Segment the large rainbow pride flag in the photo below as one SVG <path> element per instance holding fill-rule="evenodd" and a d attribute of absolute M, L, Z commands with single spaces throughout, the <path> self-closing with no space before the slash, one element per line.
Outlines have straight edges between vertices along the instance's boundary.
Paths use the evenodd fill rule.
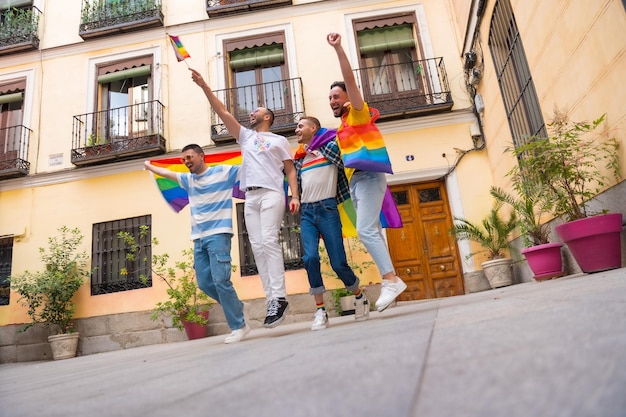
<path fill-rule="evenodd" d="M 152 173 L 158 187 L 166 201 L 175 212 L 182 210 L 189 202 L 187 193 L 180 186 L 177 182 L 157 175 Z M 220 164 L 231 165 L 240 165 L 242 161 L 241 151 L 234 151 L 232 152 L 226 152 L 211 154 L 205 154 L 205 162 L 208 166 L 212 166 Z M 175 172 L 190 172 L 179 157 L 173 157 L 149 161 L 152 165 L 165 168 Z M 239 181 L 233 188 L 233 196 L 239 198 L 243 198 L 244 193 L 239 190 Z"/>
<path fill-rule="evenodd" d="M 403 228 L 401 216 L 388 186 L 385 192 L 380 214 L 379 219 L 383 228 Z M 338 210 L 342 226 L 342 233 L 344 237 L 358 237 L 356 229 L 356 210 L 350 197 L 349 198 L 338 204 Z M 316 133 L 309 145 L 309 149 L 314 150 L 319 148 L 335 138 L 337 134 L 337 129 L 320 128 Z M 294 155 L 294 159 L 302 159 L 305 155 L 304 146 L 301 145 L 296 151 Z"/>

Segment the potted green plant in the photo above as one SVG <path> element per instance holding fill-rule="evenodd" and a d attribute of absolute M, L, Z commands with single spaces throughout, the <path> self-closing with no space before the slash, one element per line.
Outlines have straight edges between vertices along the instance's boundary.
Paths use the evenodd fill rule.
<path fill-rule="evenodd" d="M 333 307 L 335 311 L 338 315 L 345 315 L 354 314 L 355 297 L 352 292 L 343 287 L 332 289 L 330 294 Z M 367 260 L 360 262 L 355 261 L 353 256 L 356 251 L 364 254 L 368 253 L 364 246 L 358 237 L 350 237 L 346 239 L 347 243 L 347 252 L 348 264 L 356 274 L 360 276 L 369 268 L 376 264 L 371 260 Z M 330 265 L 330 261 L 326 253 L 325 247 L 320 245 L 319 250 L 321 263 L 328 267 L 321 270 L 323 276 L 329 276 L 339 280 L 334 271 L 327 269 Z"/>
<path fill-rule="evenodd" d="M 539 281 L 559 277 L 564 274 L 561 251 L 562 242 L 549 242 L 550 230 L 546 218 L 550 213 L 553 205 L 546 187 L 524 174 L 523 159 L 505 175 L 511 179 L 513 192 L 509 192 L 497 187 L 492 187 L 490 193 L 496 200 L 510 205 L 516 213 L 524 248 L 520 251 L 526 259 L 535 280 Z M 515 148 L 510 148 L 506 151 L 516 154 Z"/>
<path fill-rule="evenodd" d="M 526 144 L 515 148 L 516 155 L 522 162 L 526 174 L 546 189 L 553 204 L 553 214 L 566 222 L 555 227 L 556 233 L 567 246 L 583 272 L 595 272 L 621 267 L 621 248 L 620 235 L 622 227 L 622 213 L 590 213 L 586 203 L 606 187 L 619 180 L 619 145 L 616 139 L 604 134 L 596 134 L 596 130 L 604 122 L 606 114 L 591 122 L 572 122 L 567 113 L 556 109 L 552 122 L 548 125 L 550 133 L 547 138 L 533 138 Z"/>
<path fill-rule="evenodd" d="M 488 215 L 478 224 L 472 222 L 464 218 L 454 217 L 454 224 L 450 232 L 459 239 L 466 239 L 479 244 L 483 249 L 469 254 L 468 258 L 478 253 L 487 252 L 487 261 L 480 264 L 492 288 L 496 288 L 513 284 L 513 275 L 511 267 L 512 259 L 505 256 L 505 250 L 509 248 L 509 244 L 508 237 L 511 233 L 518 225 L 518 221 L 515 212 L 511 213 L 508 219 L 501 218 L 500 211 L 503 203 L 496 200 Z"/>
<path fill-rule="evenodd" d="M 161 315 L 171 316 L 172 320 L 172 325 L 181 331 L 185 330 L 188 338 L 193 339 L 207 336 L 207 327 L 210 307 L 215 302 L 198 288 L 195 275 L 192 249 L 184 249 L 182 253 L 183 259 L 174 262 L 174 267 L 170 266 L 170 258 L 168 254 L 152 255 L 151 272 L 163 280 L 168 287 L 166 291 L 169 298 L 165 301 L 158 301 L 151 315 L 152 320 L 159 320 Z M 119 232 L 118 237 L 123 240 L 126 245 L 127 251 L 126 257 L 130 262 L 140 255 L 140 249 L 133 235 L 128 232 Z M 148 233 L 148 226 L 142 225 L 139 233 L 144 235 Z M 154 237 L 152 243 L 155 247 L 160 242 Z M 148 277 L 142 276 L 142 280 L 147 281 Z M 126 269 L 122 269 L 122 274 L 126 273 Z"/>
<path fill-rule="evenodd" d="M 52 333 L 48 338 L 51 345 L 54 360 L 70 358 L 76 356 L 79 335 L 74 328 L 73 316 L 75 310 L 74 295 L 90 272 L 86 267 L 88 257 L 85 251 L 78 252 L 83 240 L 83 236 L 78 228 L 71 229 L 65 226 L 58 229 L 60 236 L 48 237 L 48 249 L 39 248 L 40 257 L 45 269 L 37 272 L 26 271 L 20 275 L 10 277 L 11 287 L 20 295 L 19 302 L 26 307 L 32 322 L 19 330 L 24 331 L 36 324 L 40 323 L 49 327 Z"/>

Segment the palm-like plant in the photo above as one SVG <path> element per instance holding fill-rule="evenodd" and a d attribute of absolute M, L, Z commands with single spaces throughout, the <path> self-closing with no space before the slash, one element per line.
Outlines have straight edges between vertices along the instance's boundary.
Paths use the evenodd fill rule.
<path fill-rule="evenodd" d="M 501 217 L 499 212 L 503 204 L 501 201 L 496 201 L 493 207 L 487 216 L 482 220 L 480 225 L 473 223 L 467 219 L 455 217 L 454 219 L 455 223 L 451 231 L 458 239 L 465 239 L 476 242 L 482 246 L 483 250 L 471 253 L 469 256 L 484 252 L 488 253 L 487 258 L 490 260 L 504 258 L 503 250 L 509 247 L 508 237 L 513 230 L 518 226 L 518 220 L 514 211 L 510 216 L 507 221 Z"/>
<path fill-rule="evenodd" d="M 510 193 L 498 187 L 492 187 L 490 191 L 491 195 L 498 201 L 508 204 L 513 208 L 518 218 L 518 223 L 525 247 L 540 245 L 549 243 L 550 231 L 549 225 L 545 222 L 542 223 L 544 217 L 550 213 L 553 207 L 552 201 L 549 197 L 549 190 L 539 182 L 523 172 L 523 160 L 521 160 L 519 165 L 514 166 L 506 175 L 511 178 L 514 193 Z M 516 156 L 517 151 L 511 148 L 509 151 Z"/>

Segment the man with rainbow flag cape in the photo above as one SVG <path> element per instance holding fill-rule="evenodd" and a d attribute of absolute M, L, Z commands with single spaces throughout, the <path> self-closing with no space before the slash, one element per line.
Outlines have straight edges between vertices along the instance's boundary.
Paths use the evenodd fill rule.
<path fill-rule="evenodd" d="M 344 81 L 332 83 L 329 98 L 329 103 L 335 117 L 341 118 L 341 125 L 337 132 L 338 142 L 346 168 L 352 201 L 356 209 L 356 230 L 362 242 L 372 257 L 382 277 L 382 286 L 380 295 L 375 306 L 379 312 L 384 311 L 407 287 L 401 278 L 396 275 L 386 242 L 382 232 L 379 214 L 384 201 L 387 187 L 385 173 L 392 173 L 391 167 L 382 136 L 373 123 L 369 107 L 365 102 L 358 87 L 347 56 L 341 44 L 341 35 L 337 33 L 329 33 L 326 38 L 327 42 L 336 52 Z M 362 163 L 358 169 L 356 163 Z"/>
<path fill-rule="evenodd" d="M 184 194 L 190 206 L 191 218 L 191 239 L 194 245 L 194 266 L 198 287 L 222 306 L 226 320 L 232 332 L 225 340 L 226 344 L 240 342 L 251 330 L 245 319 L 244 311 L 245 305 L 240 301 L 231 281 L 231 242 L 233 234 L 232 209 L 232 188 L 237 182 L 240 169 L 239 165 L 219 165 L 207 166 L 202 148 L 195 143 L 183 147 L 180 160 L 189 172 L 178 172 L 170 167 L 149 161 L 145 161 L 145 168 L 165 180 L 178 184 L 184 191 L 178 195 Z M 174 190 L 175 186 L 167 189 Z"/>
<path fill-rule="evenodd" d="M 344 172 L 344 167 L 336 140 L 336 130 L 321 128 L 319 119 L 309 116 L 300 118 L 295 131 L 300 146 L 294 156 L 294 164 L 296 169 L 301 200 L 301 221 L 300 226 L 303 249 L 303 260 L 307 273 L 311 292 L 317 305 L 311 330 L 320 330 L 328 327 L 328 318 L 323 297 L 325 290 L 320 268 L 319 243 L 321 235 L 333 270 L 344 284 L 346 289 L 355 295 L 355 320 L 366 320 L 369 316 L 369 301 L 359 286 L 360 281 L 348 263 L 344 247 L 339 206 L 341 206 L 346 228 L 351 235 L 354 229 L 350 230 L 352 222 L 344 210 L 350 201 L 347 179 Z M 353 207 L 349 207 L 349 212 L 354 213 Z"/>

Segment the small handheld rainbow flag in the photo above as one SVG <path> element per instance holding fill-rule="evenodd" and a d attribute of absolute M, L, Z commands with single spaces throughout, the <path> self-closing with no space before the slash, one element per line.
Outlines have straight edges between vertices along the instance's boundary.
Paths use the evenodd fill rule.
<path fill-rule="evenodd" d="M 186 58 L 190 58 L 189 54 L 186 50 L 182 43 L 177 36 L 171 35 L 168 34 L 169 37 L 171 42 L 178 62 L 184 61 Z"/>

